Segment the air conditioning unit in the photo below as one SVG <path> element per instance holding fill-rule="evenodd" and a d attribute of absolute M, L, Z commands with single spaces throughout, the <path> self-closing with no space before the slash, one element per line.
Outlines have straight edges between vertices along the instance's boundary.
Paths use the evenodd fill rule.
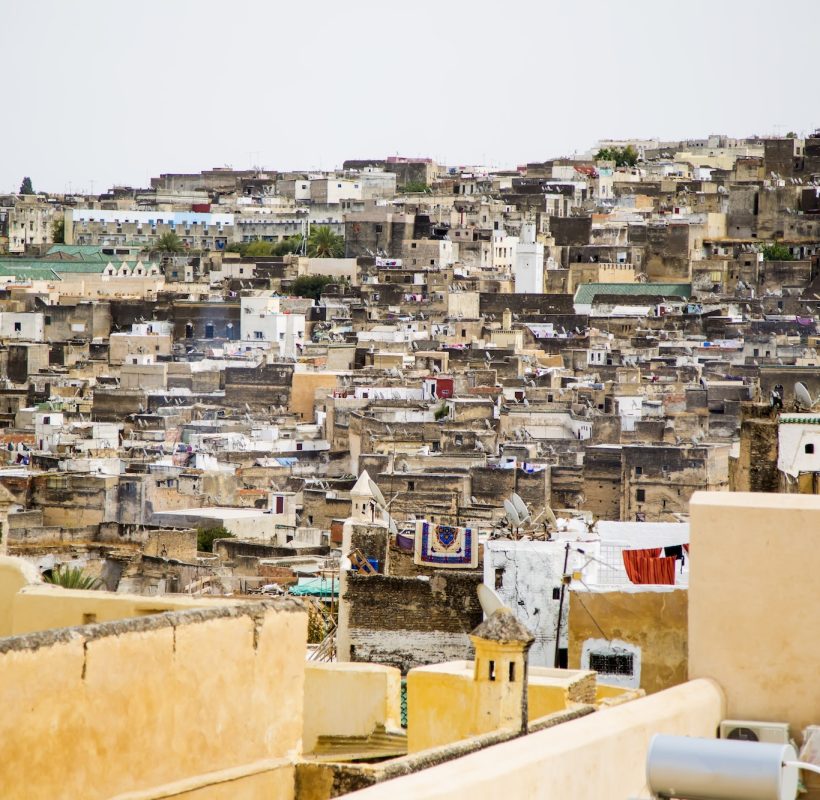
<path fill-rule="evenodd" d="M 725 720 L 720 723 L 719 735 L 721 739 L 748 741 L 766 743 L 786 744 L 790 742 L 789 728 L 788 723 L 766 722 L 739 720 Z"/>

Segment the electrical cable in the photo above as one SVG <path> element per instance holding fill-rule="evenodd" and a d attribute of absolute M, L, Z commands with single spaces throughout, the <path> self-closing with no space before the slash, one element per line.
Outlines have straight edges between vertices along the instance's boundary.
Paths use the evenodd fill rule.
<path fill-rule="evenodd" d="M 820 774 L 820 766 L 799 761 L 785 761 L 782 766 L 794 766 L 798 768 Z"/>
<path fill-rule="evenodd" d="M 612 645 L 612 639 L 606 635 L 599 623 L 586 606 L 582 599 L 580 594 L 575 593 L 575 597 L 580 603 L 584 610 L 593 622 L 596 627 L 611 648 Z M 590 589 L 582 580 L 581 582 L 585 588 Z"/>

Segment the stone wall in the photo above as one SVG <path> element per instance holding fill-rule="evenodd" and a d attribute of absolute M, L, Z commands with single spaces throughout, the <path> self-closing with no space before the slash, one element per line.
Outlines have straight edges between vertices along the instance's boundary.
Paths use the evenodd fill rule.
<path fill-rule="evenodd" d="M 346 574 L 346 590 L 341 600 L 349 606 L 348 631 L 351 649 L 351 660 L 385 664 L 399 668 L 404 673 L 416 666 L 454 660 L 472 658 L 472 648 L 467 634 L 480 623 L 483 617 L 476 590 L 482 579 L 482 572 L 457 570 L 436 570 L 430 576 L 410 577 Z"/>
<path fill-rule="evenodd" d="M 772 415 L 770 407 L 766 404 L 749 404 L 743 404 L 738 457 L 730 460 L 729 487 L 731 491 L 770 492 L 779 492 L 780 473 L 777 467 L 778 453 L 778 429 L 777 418 Z"/>
<path fill-rule="evenodd" d="M 226 368 L 224 381 L 225 389 L 225 405 L 244 408 L 246 403 L 253 407 L 288 406 L 290 402 L 290 391 L 294 366 L 290 364 L 271 364 L 254 368 L 232 367 Z"/>

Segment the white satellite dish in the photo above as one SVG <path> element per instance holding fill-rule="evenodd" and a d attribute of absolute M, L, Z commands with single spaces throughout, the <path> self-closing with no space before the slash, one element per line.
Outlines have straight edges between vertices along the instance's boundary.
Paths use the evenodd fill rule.
<path fill-rule="evenodd" d="M 386 502 L 384 497 L 382 493 L 376 484 L 370 479 L 368 482 L 370 491 L 377 503 L 381 508 L 386 508 Z"/>
<path fill-rule="evenodd" d="M 495 591 L 484 583 L 477 585 L 477 592 L 480 604 L 485 615 L 489 617 L 498 610 L 506 607 L 504 603 Z"/>
<path fill-rule="evenodd" d="M 811 409 L 814 404 L 809 390 L 803 382 L 798 381 L 794 385 L 794 393 L 796 402 L 802 407 Z"/>
<path fill-rule="evenodd" d="M 552 510 L 549 506 L 545 506 L 544 513 L 547 521 L 553 528 L 557 529 L 558 525 L 557 520 Z"/>
<path fill-rule="evenodd" d="M 398 535 L 398 528 L 396 524 L 392 518 L 390 518 L 389 521 L 389 532 L 393 535 Z"/>
<path fill-rule="evenodd" d="M 512 527 L 519 527 L 521 524 L 521 519 L 515 507 L 511 501 L 506 498 L 503 503 L 507 519 Z"/>
<path fill-rule="evenodd" d="M 517 493 L 513 493 L 510 499 L 518 514 L 522 521 L 526 521 L 530 516 L 529 510 L 521 497 Z"/>

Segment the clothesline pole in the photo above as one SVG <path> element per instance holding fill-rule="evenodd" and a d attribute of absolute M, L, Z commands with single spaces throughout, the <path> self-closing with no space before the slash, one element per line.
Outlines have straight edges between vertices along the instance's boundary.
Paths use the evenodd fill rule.
<path fill-rule="evenodd" d="M 554 667 L 559 669 L 559 656 L 560 640 L 561 620 L 565 594 L 566 586 L 566 576 L 570 547 L 570 542 L 565 543 L 565 555 L 563 569 L 562 573 L 558 615 L 556 629 L 556 636 L 554 654 Z"/>

